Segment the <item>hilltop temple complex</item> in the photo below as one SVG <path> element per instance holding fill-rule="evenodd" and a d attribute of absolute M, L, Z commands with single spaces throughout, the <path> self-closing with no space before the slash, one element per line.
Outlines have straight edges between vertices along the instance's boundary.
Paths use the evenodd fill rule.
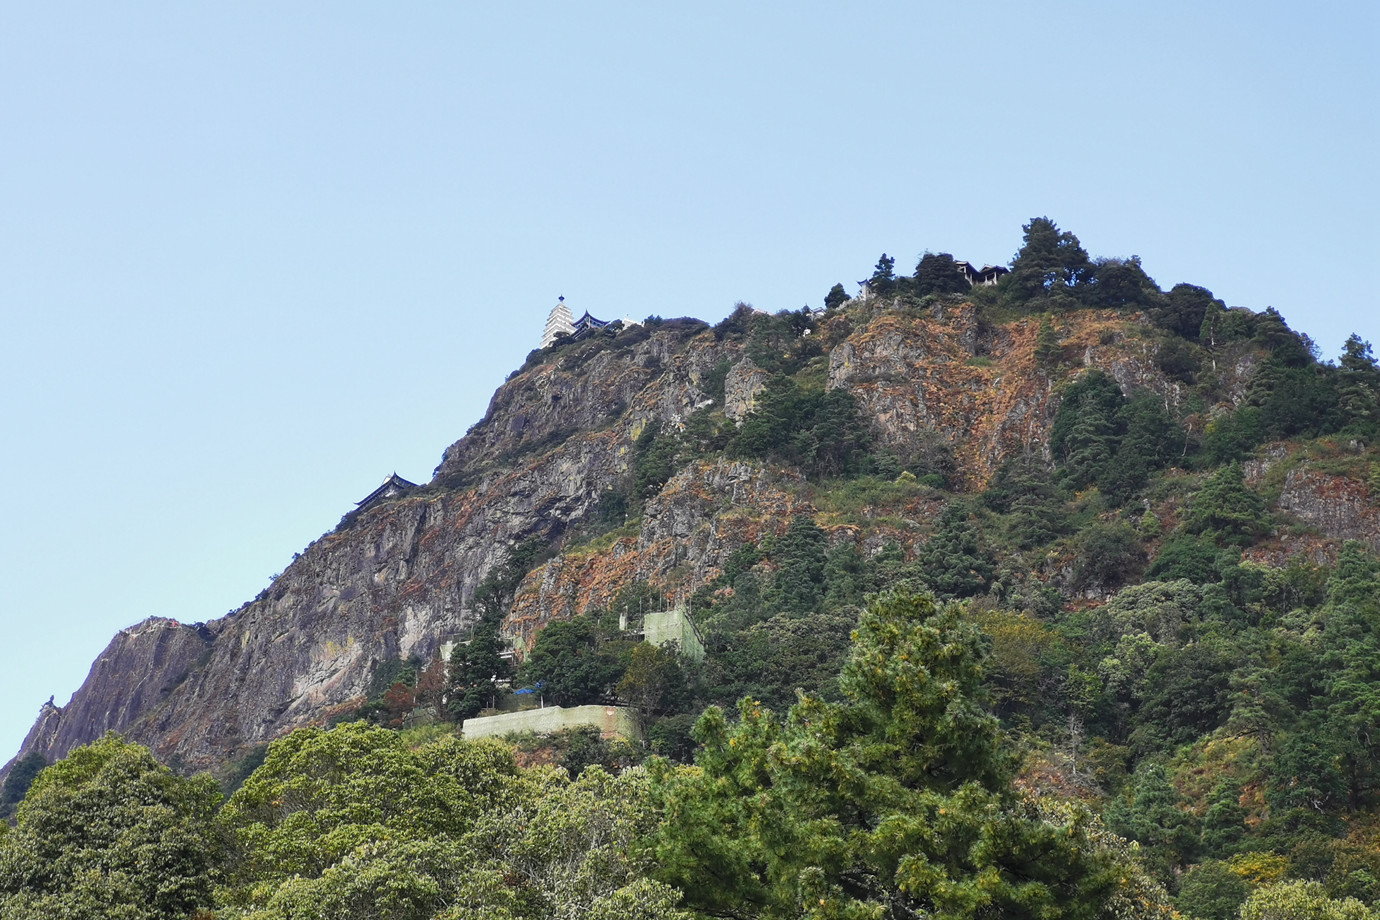
<path fill-rule="evenodd" d="M 569 308 L 564 302 L 564 296 L 560 296 L 557 304 L 549 313 L 541 343 L 542 348 L 550 347 L 562 335 L 579 338 L 593 330 L 608 326 L 611 322 L 595 318 L 587 311 L 578 319 L 572 319 L 572 314 Z M 636 321 L 626 317 L 620 321 L 624 327 L 639 325 Z"/>

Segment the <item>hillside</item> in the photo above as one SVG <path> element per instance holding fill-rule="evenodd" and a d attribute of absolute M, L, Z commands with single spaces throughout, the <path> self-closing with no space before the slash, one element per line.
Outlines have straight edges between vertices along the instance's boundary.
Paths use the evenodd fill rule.
<path fill-rule="evenodd" d="M 742 310 L 727 321 L 745 328 L 724 335 L 694 321 L 675 321 L 554 348 L 499 387 L 483 420 L 445 453 L 433 481 L 421 490 L 367 509 L 306 548 L 263 594 L 228 617 L 193 627 L 153 620 L 119 633 L 68 707 L 45 709 L 24 747 L 53 759 L 114 729 L 192 767 L 207 767 L 362 698 L 381 662 L 414 656 L 427 660 L 442 643 L 473 624 L 473 590 L 515 544 L 533 535 L 561 554 L 521 590 L 509 631 L 530 642 L 535 625 L 608 601 L 625 584 L 642 580 L 675 597 L 710 581 L 745 542 L 783 531 L 795 512 L 814 512 L 810 485 L 791 469 L 750 459 L 696 460 L 647 501 L 638 532 L 598 554 L 580 546 L 580 531 L 598 517 L 600 501 L 628 477 L 639 437 L 652 425 L 666 431 L 742 418 L 769 377 L 753 358 L 852 394 L 874 437 L 900 468 L 941 470 L 957 490 L 977 488 L 1009 456 L 1045 441 L 1059 400 L 1052 380 L 1035 365 L 1038 322 L 1029 318 L 983 327 L 970 303 L 901 309 L 871 303 L 839 308 L 822 317 L 769 317 Z M 1138 319 L 1099 311 L 1060 318 L 1061 343 L 1081 366 L 1103 369 L 1130 388 L 1173 397 L 1175 385 L 1155 364 L 1155 345 Z M 861 544 L 886 532 L 913 554 L 942 493 L 934 490 L 929 509 L 898 531 L 849 532 Z M 815 333 L 802 340 L 794 325 L 804 323 Z"/>
<path fill-rule="evenodd" d="M 395 727 L 462 718 L 493 702 L 490 677 L 509 667 L 500 649 L 515 649 L 520 681 L 541 682 L 555 702 L 633 702 L 645 723 L 648 751 L 587 750 L 585 761 L 625 766 L 649 751 L 688 761 L 712 731 L 749 733 L 751 706 L 738 726 L 689 728 L 707 704 L 732 709 L 743 696 L 784 713 L 803 691 L 830 703 L 858 697 L 836 675 L 859 650 L 849 639 L 876 592 L 929 592 L 950 616 L 983 632 L 969 691 L 1001 719 L 1004 756 L 1019 759 L 1016 788 L 1099 810 L 1111 832 L 1140 842 L 1147 872 L 1195 917 L 1231 916 L 1250 891 L 1292 877 L 1326 884 L 1328 897 L 1380 898 L 1380 853 L 1372 844 L 1380 720 L 1375 694 L 1380 618 L 1380 374 L 1366 344 L 1353 336 L 1339 365 L 1319 363 L 1314 347 L 1273 313 L 1230 308 L 1193 284 L 1162 291 L 1133 260 L 1089 259 L 1073 236 L 1038 218 L 998 284 L 969 286 L 948 256 L 925 255 L 912 276 L 897 277 L 885 255 L 858 298 L 831 291 L 825 309 L 765 314 L 742 304 L 719 325 L 681 318 L 607 327 L 539 349 L 497 389 L 483 419 L 444 452 L 432 481 L 352 511 L 239 611 L 203 625 L 153 619 L 118 634 L 67 707 L 45 706 L 14 762 L 31 771 L 115 730 L 182 772 L 253 767 L 268 743 L 300 728 L 360 720 Z M 673 605 L 689 609 L 709 649 L 703 666 L 648 652 L 620 635 L 617 620 Z M 440 651 L 463 638 L 448 663 Z"/>

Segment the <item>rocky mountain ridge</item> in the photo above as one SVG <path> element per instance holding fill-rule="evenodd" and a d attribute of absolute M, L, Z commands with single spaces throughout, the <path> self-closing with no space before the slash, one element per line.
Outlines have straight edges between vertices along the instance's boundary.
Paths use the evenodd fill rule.
<path fill-rule="evenodd" d="M 307 548 L 260 596 L 225 618 L 193 626 L 153 619 L 118 633 L 67 706 L 44 706 L 19 755 L 40 752 L 51 761 L 113 729 L 190 769 L 212 767 L 296 728 L 358 705 L 382 662 L 416 655 L 425 661 L 474 622 L 471 598 L 478 583 L 524 538 L 539 537 L 557 554 L 527 575 L 503 629 L 524 648 L 545 623 L 608 603 L 622 585 L 643 580 L 672 596 L 685 596 L 715 576 L 733 551 L 766 533 L 782 533 L 794 513 L 817 514 L 834 542 L 853 541 L 866 553 L 892 538 L 914 553 L 941 502 L 919 503 L 906 512 L 903 525 L 831 523 L 813 503 L 805 480 L 794 470 L 723 456 L 686 463 L 646 503 L 639 522 L 600 541 L 581 538 L 607 493 L 626 482 L 639 436 L 652 424 L 676 431 L 698 411 L 742 420 L 769 379 L 773 353 L 759 342 L 689 319 L 554 346 L 536 354 L 497 390 L 483 419 L 446 451 L 430 484 L 360 511 Z M 972 303 L 951 296 L 917 304 L 871 300 L 804 317 L 805 331 L 772 347 L 811 351 L 796 373 L 851 392 L 875 439 L 905 464 L 939 453 L 952 457 L 951 484 L 968 491 L 982 486 L 1004 459 L 1028 449 L 1046 453 L 1063 380 L 1092 367 L 1106 372 L 1128 393 L 1152 393 L 1170 409 L 1182 410 L 1183 385 L 1161 367 L 1159 341 L 1139 313 L 1080 311 L 1055 316 L 1053 353 L 1034 316 L 997 323 L 983 320 Z M 1279 500 L 1327 535 L 1367 537 L 1380 547 L 1373 499 L 1299 467 Z M 1203 424 L 1243 396 L 1255 364 L 1245 346 L 1216 358 L 1226 403 L 1188 416 L 1188 425 Z"/>

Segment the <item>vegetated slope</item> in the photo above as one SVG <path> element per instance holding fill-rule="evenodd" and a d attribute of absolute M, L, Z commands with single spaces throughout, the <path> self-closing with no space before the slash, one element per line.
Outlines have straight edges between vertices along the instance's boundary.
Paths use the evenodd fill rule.
<path fill-rule="evenodd" d="M 916 279 L 873 278 L 876 295 L 827 310 L 764 315 L 743 307 L 714 329 L 691 319 L 657 322 L 540 350 L 496 392 L 485 418 L 446 452 L 429 486 L 354 514 L 309 547 L 256 599 L 221 620 L 186 628 L 160 620 L 119 633 L 68 707 L 45 707 L 21 752 L 53 759 L 113 728 L 190 767 L 215 765 L 295 727 L 357 708 L 390 660 L 429 660 L 441 644 L 474 626 L 473 592 L 521 541 L 535 537 L 550 558 L 522 582 L 501 631 L 525 650 L 546 622 L 609 607 L 620 590 L 641 583 L 670 599 L 698 596 L 711 626 L 715 605 L 730 607 L 740 567 L 762 582 L 774 572 L 769 546 L 801 515 L 822 526 L 834 557 L 850 547 L 862 566 L 886 569 L 854 580 L 875 587 L 898 573 L 920 580 L 924 549 L 940 524 L 940 512 L 958 496 L 974 495 L 1017 458 L 1030 457 L 1048 473 L 1060 460 L 1050 438 L 1065 392 L 1098 371 L 1126 398 L 1158 411 L 1164 440 L 1140 478 L 1192 455 L 1199 464 L 1246 453 L 1270 432 L 1268 397 L 1279 380 L 1316 364 L 1275 317 L 1223 310 L 1203 289 L 1162 293 L 1115 259 L 1084 271 L 1045 267 L 1046 282 L 1027 291 L 1030 240 L 1001 288 L 960 294 L 925 293 Z M 1043 544 L 1019 535 L 1023 511 L 1004 510 L 989 522 L 985 553 L 1010 544 L 1016 555 L 974 585 L 1010 603 L 1056 593 L 1097 599 L 1132 577 L 1115 562 L 1082 562 L 1070 536 L 1080 525 L 1124 513 L 1094 500 L 1074 500 Z M 1364 485 L 1280 451 L 1274 474 L 1289 477 L 1280 502 L 1336 536 L 1373 534 Z M 1281 531 L 1251 552 L 1281 560 L 1297 549 L 1327 558 L 1325 542 Z M 1118 415 L 1088 438 L 1092 453 L 1112 451 L 1129 423 Z M 1152 498 L 1167 533 L 1181 499 L 1171 485 Z M 1117 486 L 1120 509 L 1145 481 Z M 1160 537 L 1145 537 L 1131 555 L 1156 551 Z M 1277 383 L 1258 383 L 1264 367 Z"/>
<path fill-rule="evenodd" d="M 1134 260 L 1090 260 L 1072 235 L 1036 218 L 1008 274 L 997 287 L 954 292 L 928 253 L 912 277 L 897 278 L 883 256 L 863 298 L 828 297 L 829 310 L 762 314 L 743 306 L 712 329 L 698 321 L 655 321 L 538 351 L 496 393 L 486 417 L 447 451 L 430 485 L 353 514 L 307 550 L 256 600 L 223 620 L 193 627 L 154 620 L 120 634 L 67 708 L 45 707 L 23 750 L 25 773 L 114 727 L 183 766 L 214 766 L 304 724 L 350 718 L 401 726 L 418 715 L 455 720 L 490 704 L 505 642 L 524 658 L 519 676 L 562 704 L 620 700 L 640 710 L 648 748 L 571 747 L 567 764 L 635 762 L 647 749 L 684 760 L 695 752 L 688 728 L 705 705 L 751 698 L 737 727 L 711 718 L 698 735 L 704 768 L 734 773 L 726 744 L 764 753 L 778 733 L 808 747 L 840 742 L 815 700 L 786 728 L 771 720 L 804 690 L 832 701 L 850 693 L 837 682 L 866 595 L 893 587 L 964 601 L 941 616 L 987 639 L 970 642 L 965 706 L 986 696 L 1008 731 L 987 753 L 1022 756 L 1021 789 L 1090 803 L 1115 833 L 1139 841 L 1148 868 L 1193 917 L 1231 917 L 1247 895 L 1303 899 L 1380 898 L 1380 857 L 1372 843 L 1380 757 L 1380 507 L 1380 373 L 1366 343 L 1352 337 L 1338 366 L 1320 363 L 1311 344 L 1270 311 L 1229 310 L 1202 287 L 1157 288 Z M 702 667 L 633 641 L 616 624 L 673 602 L 688 606 L 710 652 Z M 670 839 L 674 880 L 700 909 L 719 909 L 724 890 L 697 890 L 696 850 Z M 434 652 L 458 633 L 471 637 L 443 668 Z M 810 764 L 772 760 L 785 782 Z M 835 751 L 839 770 L 858 766 L 847 743 Z M 795 897 L 785 876 L 761 897 Z M 1318 886 L 1274 890 L 1289 877 Z M 712 845 L 744 845 L 726 830 Z"/>
<path fill-rule="evenodd" d="M 1030 364 L 1028 319 L 984 331 L 970 305 L 896 313 L 876 303 L 808 322 L 814 334 L 801 340 L 790 322 L 745 312 L 729 322 L 743 324 L 743 333 L 718 335 L 700 323 L 674 322 L 556 348 L 498 389 L 486 418 L 447 452 L 430 486 L 359 514 L 305 549 L 259 598 L 227 617 L 198 627 L 188 651 L 153 693 L 128 706 L 130 674 L 161 673 L 161 668 L 97 668 L 67 707 L 45 709 L 24 750 L 56 757 L 112 728 L 149 745 L 161 756 L 203 767 L 361 699 L 381 661 L 430 654 L 469 625 L 468 596 L 512 544 L 533 535 L 558 548 L 626 478 L 638 437 L 652 423 L 669 435 L 704 414 L 720 425 L 722 393 L 707 393 L 714 375 L 767 382 L 752 356 L 768 367 L 785 360 L 796 373 L 853 392 L 877 439 L 903 463 L 951 466 L 955 485 L 983 482 L 995 462 L 1023 444 L 1043 442 L 1058 398 L 1045 375 L 1021 373 Z M 617 577 L 590 570 L 610 596 L 624 580 L 646 580 L 673 594 L 706 582 L 755 530 L 732 533 L 746 517 L 779 532 L 802 499 L 773 497 L 720 480 L 716 498 L 677 487 L 651 502 L 633 557 L 624 556 Z M 1114 318 L 1092 313 L 1071 315 L 1062 324 L 1073 343 L 1099 329 L 1108 342 L 1084 349 L 1081 359 L 1133 380 L 1173 389 L 1153 365 L 1153 348 L 1132 338 L 1135 320 L 1118 333 L 1104 330 Z M 101 658 L 161 659 L 147 628 L 123 631 Z M 767 464 L 740 466 L 732 475 L 750 481 L 795 475 Z M 690 527 L 724 528 L 724 534 L 667 552 Z M 536 622 L 565 611 L 562 606 L 540 603 Z M 968 365 L 980 348 L 993 350 L 989 365 Z M 983 401 L 993 384 L 1011 400 Z M 737 401 L 751 403 L 751 385 Z M 518 616 L 530 616 L 525 598 Z"/>

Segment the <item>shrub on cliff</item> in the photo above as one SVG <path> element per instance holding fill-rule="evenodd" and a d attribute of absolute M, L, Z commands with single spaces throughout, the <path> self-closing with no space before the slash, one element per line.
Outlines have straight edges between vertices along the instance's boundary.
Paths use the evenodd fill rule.
<path fill-rule="evenodd" d="M 758 397 L 756 406 L 743 421 L 727 447 L 729 455 L 771 460 L 799 467 L 812 477 L 834 476 L 861 471 L 865 467 L 871 438 L 851 393 L 843 388 L 829 390 L 803 387 L 789 377 L 778 376 L 771 379 Z"/>

